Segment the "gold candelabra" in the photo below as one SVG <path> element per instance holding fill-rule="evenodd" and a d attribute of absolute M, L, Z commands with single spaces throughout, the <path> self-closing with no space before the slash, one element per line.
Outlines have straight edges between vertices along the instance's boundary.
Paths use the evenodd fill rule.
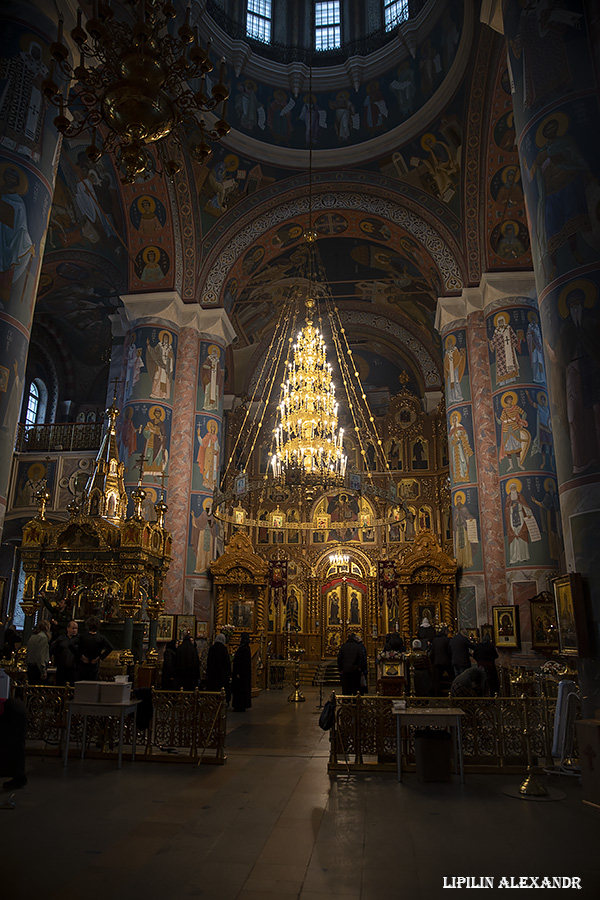
<path fill-rule="evenodd" d="M 338 429 L 338 406 L 335 396 L 331 364 L 327 362 L 326 346 L 321 334 L 313 325 L 312 318 L 315 301 L 307 299 L 306 325 L 299 333 L 293 348 L 293 359 L 288 362 L 287 376 L 283 383 L 279 406 L 279 423 L 274 431 L 276 449 L 270 461 L 274 475 L 280 477 L 297 474 L 305 480 L 313 478 L 320 482 L 342 480 L 345 474 L 347 460 L 343 446 L 343 429 Z"/>

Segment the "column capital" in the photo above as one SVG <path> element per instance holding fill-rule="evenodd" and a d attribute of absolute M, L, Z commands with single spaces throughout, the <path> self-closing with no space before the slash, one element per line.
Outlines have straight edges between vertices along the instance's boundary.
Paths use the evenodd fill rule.
<path fill-rule="evenodd" d="M 460 296 L 438 298 L 435 323 L 436 330 L 442 334 L 450 330 L 465 324 L 468 316 L 474 312 L 484 311 L 489 312 L 489 307 L 512 301 L 521 305 L 531 305 L 537 308 L 537 297 L 534 272 L 502 272 L 484 273 L 479 286 L 464 288 Z"/>
<path fill-rule="evenodd" d="M 161 320 L 165 323 L 180 329 L 186 327 L 195 329 L 201 337 L 220 342 L 227 346 L 236 338 L 236 333 L 225 310 L 221 308 L 205 309 L 194 303 L 185 304 L 177 291 L 163 291 L 165 292 L 130 294 L 120 296 L 125 308 L 121 311 L 129 327 L 146 320 Z"/>
<path fill-rule="evenodd" d="M 533 300 L 537 306 L 537 296 L 534 271 L 523 271 L 521 272 L 504 272 L 484 273 L 480 284 L 484 310 L 497 301 L 524 300 Z"/>
<path fill-rule="evenodd" d="M 482 0 L 480 12 L 480 21 L 490 26 L 494 30 L 501 34 L 504 34 L 504 29 L 503 6 L 502 0 Z"/>
<path fill-rule="evenodd" d="M 442 334 L 453 328 L 464 326 L 468 315 L 476 311 L 480 311 L 483 306 L 482 292 L 480 287 L 464 288 L 460 296 L 438 298 L 436 311 L 435 328 Z"/>

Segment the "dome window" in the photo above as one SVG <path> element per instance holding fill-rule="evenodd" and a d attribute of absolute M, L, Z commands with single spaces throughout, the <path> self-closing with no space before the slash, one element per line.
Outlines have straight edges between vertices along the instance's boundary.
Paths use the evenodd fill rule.
<path fill-rule="evenodd" d="M 247 5 L 246 28 L 246 33 L 248 37 L 265 43 L 270 43 L 271 39 L 271 0 L 248 0 Z"/>
<path fill-rule="evenodd" d="M 340 5 L 339 0 L 327 0 L 327 2 L 315 2 L 315 51 L 325 51 L 339 49 L 341 46 Z"/>
<path fill-rule="evenodd" d="M 408 0 L 384 0 L 384 20 L 386 33 L 392 30 L 397 26 L 409 18 L 409 4 Z"/>

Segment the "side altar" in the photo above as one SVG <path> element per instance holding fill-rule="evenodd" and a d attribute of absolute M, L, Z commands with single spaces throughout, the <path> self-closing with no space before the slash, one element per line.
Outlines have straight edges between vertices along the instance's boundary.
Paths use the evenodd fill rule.
<path fill-rule="evenodd" d="M 114 402 L 106 411 L 108 423 L 93 469 L 80 500 L 76 497 L 68 507 L 70 518 L 67 522 L 53 523 L 46 518 L 46 511 L 49 495 L 44 485 L 37 491 L 38 515 L 23 526 L 22 561 L 25 581 L 22 605 L 25 615 L 23 645 L 27 641 L 36 616 L 45 607 L 60 620 L 96 615 L 103 621 L 102 630 L 121 653 L 121 663 L 134 662 L 134 623 L 140 639 L 135 642 L 139 655 L 141 647 L 142 618 L 149 621 L 147 662 L 157 662 L 156 640 L 157 621 L 163 607 L 162 590 L 171 559 L 172 538 L 164 523 L 168 507 L 162 497 L 155 505 L 156 521 L 148 522 L 142 512 L 146 495 L 141 485 L 143 473 L 141 468 L 137 488 L 132 492 L 133 514 L 127 518 L 128 499 L 124 484 L 124 464 L 119 460 L 115 424 L 119 411 Z"/>

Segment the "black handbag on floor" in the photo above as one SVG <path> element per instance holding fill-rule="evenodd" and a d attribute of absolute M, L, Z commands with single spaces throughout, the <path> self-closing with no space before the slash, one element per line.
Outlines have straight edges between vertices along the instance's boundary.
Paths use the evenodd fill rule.
<path fill-rule="evenodd" d="M 331 729 L 334 723 L 335 711 L 335 700 L 329 699 L 324 705 L 319 718 L 319 724 L 320 728 L 327 731 Z"/>

